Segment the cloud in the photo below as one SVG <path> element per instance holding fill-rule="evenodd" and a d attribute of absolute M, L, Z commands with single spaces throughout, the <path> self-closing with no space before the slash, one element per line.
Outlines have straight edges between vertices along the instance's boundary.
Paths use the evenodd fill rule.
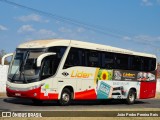
<path fill-rule="evenodd" d="M 78 29 L 77 27 L 77 32 L 79 32 L 80 33 L 85 31 L 85 29 L 81 27 L 79 27 Z"/>
<path fill-rule="evenodd" d="M 20 34 L 26 35 L 27 38 L 32 39 L 42 39 L 54 37 L 56 36 L 56 33 L 54 31 L 46 29 L 36 29 L 30 25 L 23 25 L 16 31 Z"/>
<path fill-rule="evenodd" d="M 24 16 L 16 17 L 17 20 L 24 22 L 28 22 L 32 21 L 37 22 L 43 22 L 47 23 L 50 21 L 46 19 L 44 19 L 39 15 L 35 14 L 31 14 L 29 15 Z"/>
<path fill-rule="evenodd" d="M 51 30 L 43 29 L 41 29 L 37 31 L 36 30 L 36 34 L 44 37 L 53 37 L 57 34 Z"/>
<path fill-rule="evenodd" d="M 140 40 L 146 42 L 160 42 L 160 36 L 155 36 L 143 35 L 139 35 L 134 37 L 136 40 Z"/>
<path fill-rule="evenodd" d="M 128 36 L 125 36 L 121 39 L 126 40 L 131 40 L 132 38 Z"/>
<path fill-rule="evenodd" d="M 147 6 L 152 6 L 154 4 L 150 1 L 152 0 L 142 0 L 142 5 Z"/>
<path fill-rule="evenodd" d="M 8 30 L 8 28 L 2 25 L 0 25 L 0 31 L 4 31 Z"/>
<path fill-rule="evenodd" d="M 22 25 L 18 30 L 17 32 L 20 33 L 32 32 L 36 30 L 30 25 Z"/>
<path fill-rule="evenodd" d="M 122 39 L 124 40 L 131 41 L 136 43 L 145 45 L 154 46 L 156 47 L 157 45 L 157 48 L 160 43 L 160 36 L 156 36 L 144 35 L 136 35 L 134 36 L 124 36 Z"/>
<path fill-rule="evenodd" d="M 60 27 L 58 30 L 58 31 L 66 33 L 71 33 L 73 31 L 71 29 L 63 27 Z"/>
<path fill-rule="evenodd" d="M 93 31 L 89 30 L 87 30 L 84 28 L 80 26 L 78 27 L 77 25 L 76 27 L 74 26 L 66 25 L 65 24 L 57 26 L 59 27 L 57 30 L 57 34 L 56 38 L 70 39 L 85 40 L 90 39 L 90 40 L 92 39 L 91 36 L 95 35 L 95 31 L 93 34 Z M 93 39 L 95 39 L 94 37 Z"/>
<path fill-rule="evenodd" d="M 55 21 L 56 24 L 60 24 L 61 22 L 58 20 Z"/>
<path fill-rule="evenodd" d="M 143 6 L 149 6 L 160 5 L 160 0 L 141 0 Z"/>
<path fill-rule="evenodd" d="M 72 29 L 65 27 L 61 27 L 57 30 L 60 32 L 67 33 L 81 33 L 85 31 L 85 29 L 81 27 L 76 28 Z"/>

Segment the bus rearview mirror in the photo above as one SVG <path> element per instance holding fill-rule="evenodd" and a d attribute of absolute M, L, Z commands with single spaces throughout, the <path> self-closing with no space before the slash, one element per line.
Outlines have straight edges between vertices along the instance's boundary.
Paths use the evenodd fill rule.
<path fill-rule="evenodd" d="M 1 65 L 4 65 L 5 63 L 5 59 L 8 57 L 13 56 L 13 53 L 8 53 L 10 54 L 7 54 L 3 56 L 1 61 Z"/>
<path fill-rule="evenodd" d="M 57 54 L 53 52 L 51 53 L 45 53 L 40 55 L 37 59 L 37 67 L 40 67 L 41 65 L 42 60 L 46 57 L 48 56 L 55 55 Z"/>

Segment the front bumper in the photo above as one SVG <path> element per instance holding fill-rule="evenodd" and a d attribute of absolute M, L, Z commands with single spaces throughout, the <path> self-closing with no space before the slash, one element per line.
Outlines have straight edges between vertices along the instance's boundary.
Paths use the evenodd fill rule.
<path fill-rule="evenodd" d="M 7 95 L 8 97 L 12 97 L 27 98 L 32 99 L 47 100 L 58 100 L 58 93 L 49 93 L 46 95 L 44 95 L 46 94 L 41 92 L 41 87 L 31 90 L 23 91 L 17 90 L 13 90 L 7 87 L 6 88 Z"/>

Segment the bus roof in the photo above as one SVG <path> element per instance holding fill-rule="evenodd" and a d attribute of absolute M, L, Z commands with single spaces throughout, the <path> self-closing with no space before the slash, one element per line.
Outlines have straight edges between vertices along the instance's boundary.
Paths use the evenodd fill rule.
<path fill-rule="evenodd" d="M 129 50 L 116 47 L 114 47 L 106 45 L 97 44 L 95 43 L 85 42 L 74 40 L 58 39 L 51 39 L 49 40 L 39 40 L 29 41 L 19 45 L 17 48 L 45 48 L 55 46 L 69 46 L 73 47 L 82 48 L 96 50 L 103 51 L 112 52 L 124 54 L 133 55 L 148 57 L 156 58 L 156 56 L 152 54 L 143 53 L 141 52 L 137 52 Z"/>

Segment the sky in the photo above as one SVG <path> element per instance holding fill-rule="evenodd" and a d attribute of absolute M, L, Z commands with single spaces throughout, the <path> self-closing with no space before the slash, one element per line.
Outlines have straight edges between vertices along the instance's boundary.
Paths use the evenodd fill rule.
<path fill-rule="evenodd" d="M 154 54 L 160 58 L 160 0 L 31 0 L 13 0 L 11 1 L 37 10 L 39 10 L 44 12 L 48 14 L 43 14 L 32 10 L 26 9 L 16 6 L 11 5 L 1 1 L 5 0 L 0 0 L 0 50 L 4 49 L 7 53 L 14 52 L 16 47 L 20 44 L 27 41 L 41 39 L 49 39 L 56 38 L 71 39 L 102 44 L 118 47 L 131 50 L 136 51 Z M 65 20 L 68 19 L 72 21 L 72 23 Z M 61 20 L 58 16 L 65 19 Z"/>

